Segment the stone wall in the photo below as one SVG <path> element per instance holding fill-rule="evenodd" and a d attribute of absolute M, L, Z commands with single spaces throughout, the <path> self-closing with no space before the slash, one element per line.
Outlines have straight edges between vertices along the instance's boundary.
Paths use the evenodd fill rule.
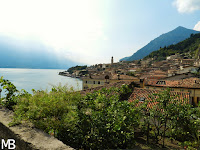
<path fill-rule="evenodd" d="M 42 150 L 73 150 L 73 148 L 71 148 L 63 143 L 57 139 L 47 134 L 40 130 L 39 130 L 27 125 L 19 125 L 11 127 L 8 126 L 9 122 L 11 122 L 13 114 L 12 111 L 10 111 L 0 106 L 0 150 L 1 148 L 1 140 L 4 139 L 7 141 L 7 139 L 13 139 L 15 140 L 16 150 L 37 150 L 35 149 Z"/>

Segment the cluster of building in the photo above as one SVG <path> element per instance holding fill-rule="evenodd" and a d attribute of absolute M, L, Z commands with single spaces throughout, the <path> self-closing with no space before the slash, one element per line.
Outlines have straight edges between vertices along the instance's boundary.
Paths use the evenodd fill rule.
<path fill-rule="evenodd" d="M 135 70 L 132 70 L 133 64 L 129 63 L 114 63 L 113 56 L 111 59 L 111 63 L 109 64 L 100 64 L 88 67 L 87 70 L 87 75 L 81 77 L 81 78 L 83 82 L 83 90 L 91 88 L 93 88 L 101 86 L 105 86 L 109 84 L 115 83 L 121 81 L 135 81 L 135 82 L 139 81 L 139 78 L 133 74 Z"/>
<path fill-rule="evenodd" d="M 132 94 L 129 99 L 129 101 L 134 101 L 132 100 L 138 99 L 142 101 L 149 98 L 149 94 L 150 95 L 159 91 L 165 90 L 166 88 L 170 88 L 171 92 L 179 95 L 182 99 L 182 101 L 186 101 L 192 105 L 197 106 L 200 100 L 200 85 L 199 70 L 200 63 L 199 59 L 192 59 L 182 58 L 178 54 L 167 57 L 166 60 L 156 62 L 152 60 L 154 59 L 140 60 L 129 62 L 123 62 L 113 63 L 113 56 L 110 64 L 100 64 L 91 66 L 84 70 L 88 74 L 82 74 L 81 78 L 83 81 L 83 90 L 89 90 L 94 89 L 100 87 L 107 87 L 110 85 L 125 82 L 130 83 L 134 83 L 135 87 Z"/>

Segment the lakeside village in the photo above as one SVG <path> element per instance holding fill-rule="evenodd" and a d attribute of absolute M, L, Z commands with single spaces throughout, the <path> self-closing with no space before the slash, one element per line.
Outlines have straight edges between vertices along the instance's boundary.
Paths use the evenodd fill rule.
<path fill-rule="evenodd" d="M 145 60 L 123 61 L 118 62 L 114 64 L 114 59 L 115 58 L 111 57 L 111 63 L 107 64 L 98 64 L 87 67 L 88 66 L 79 66 L 73 67 L 65 71 L 59 73 L 59 75 L 62 75 L 75 78 L 80 78 L 83 82 L 82 88 L 86 93 L 106 87 L 110 87 L 115 86 L 119 87 L 123 84 L 134 85 L 134 90 L 132 94 L 129 98 L 129 101 L 133 101 L 134 99 L 138 99 L 143 102 L 145 99 L 149 99 L 150 95 L 166 89 L 166 88 L 170 88 L 172 92 L 185 97 L 189 97 L 189 103 L 197 107 L 200 100 L 200 72 L 199 74 L 200 61 L 199 57 L 195 59 L 182 58 L 179 54 L 176 54 L 166 57 L 166 60 L 160 61 L 154 61 L 154 58 L 150 58 Z"/>
<path fill-rule="evenodd" d="M 83 81 L 83 89 L 79 92 L 67 91 L 65 87 L 52 88 L 52 92 L 42 91 L 35 91 L 33 95 L 26 92 L 26 91 L 19 95 L 12 94 L 17 92 L 16 87 L 8 80 L 1 78 L 1 85 L 9 91 L 6 97 L 8 99 L 1 102 L 2 106 L 14 111 L 12 122 L 6 124 L 8 129 L 4 132 L 0 132 L 1 139 L 8 139 L 7 134 L 11 132 L 9 126 L 16 126 L 15 136 L 19 134 L 29 136 L 21 139 L 30 139 L 25 143 L 33 143 L 34 149 L 71 149 L 69 146 L 75 149 L 159 149 L 163 148 L 170 149 L 199 149 L 200 145 L 200 109 L 197 107 L 200 100 L 200 60 L 198 56 L 196 59 L 189 59 L 178 54 L 167 56 L 165 60 L 159 61 L 152 58 L 127 62 L 124 61 L 115 63 L 113 57 L 111 57 L 111 63 L 107 64 L 99 64 L 91 66 L 79 66 L 71 67 L 66 71 L 58 73 L 61 75 L 79 78 Z M 56 137 L 59 141 L 52 142 L 52 139 L 48 142 L 52 144 L 45 144 L 35 135 L 35 131 L 25 134 L 19 130 L 17 125 L 21 124 L 22 130 L 27 131 L 27 129 L 22 128 L 23 124 L 27 127 L 26 123 L 30 122 L 31 128 L 34 127 L 40 129 L 52 136 Z M 0 116 L 8 116 L 4 108 L 0 108 Z M 16 147 L 23 149 L 21 145 L 27 145 L 16 142 Z M 55 148 L 40 148 L 48 145 L 55 146 Z M 63 148 L 64 145 L 57 145 L 61 140 L 67 148 Z M 5 127 L 1 127 L 1 131 L 4 131 Z M 36 145 L 34 143 L 42 143 Z"/>

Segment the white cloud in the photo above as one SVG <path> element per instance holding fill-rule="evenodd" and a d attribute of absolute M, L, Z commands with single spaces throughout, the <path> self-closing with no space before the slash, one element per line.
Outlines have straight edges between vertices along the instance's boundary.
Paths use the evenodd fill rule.
<path fill-rule="evenodd" d="M 190 13 L 196 11 L 196 10 L 200 10 L 200 0 L 175 0 L 173 3 L 173 5 L 177 8 L 178 12 L 183 13 Z"/>
<path fill-rule="evenodd" d="M 40 40 L 47 45 L 52 46 L 58 53 L 62 49 L 67 49 L 79 54 L 80 56 L 83 55 L 88 58 L 96 55 L 94 48 L 102 41 L 106 40 L 106 36 L 104 34 L 104 27 L 102 19 L 99 15 L 98 9 L 98 5 L 99 1 L 89 0 L 27 0 L 5 0 L 0 0 L 0 34 L 5 34 L 10 36 L 24 39 L 28 38 L 32 38 Z M 82 61 L 83 57 L 78 60 Z"/>
<path fill-rule="evenodd" d="M 200 31 L 200 20 L 194 27 L 193 29 L 197 31 Z"/>

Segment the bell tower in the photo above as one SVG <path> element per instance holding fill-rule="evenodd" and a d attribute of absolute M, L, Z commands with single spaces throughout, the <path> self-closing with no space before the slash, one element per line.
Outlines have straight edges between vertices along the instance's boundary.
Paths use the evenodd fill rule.
<path fill-rule="evenodd" d="M 111 58 L 111 65 L 113 65 L 113 55 Z"/>

